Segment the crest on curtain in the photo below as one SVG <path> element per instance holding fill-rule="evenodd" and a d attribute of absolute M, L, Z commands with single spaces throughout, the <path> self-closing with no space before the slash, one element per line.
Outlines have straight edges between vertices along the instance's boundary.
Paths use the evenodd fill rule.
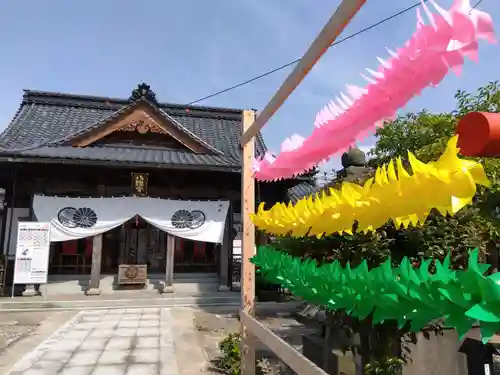
<path fill-rule="evenodd" d="M 196 229 L 200 227 L 205 223 L 206 217 L 202 211 L 198 210 L 194 210 L 190 211 L 185 209 L 182 209 L 177 211 L 172 215 L 171 222 L 174 227 L 182 229 L 183 228 Z"/>
<path fill-rule="evenodd" d="M 64 226 L 68 228 L 90 228 L 94 226 L 97 222 L 98 218 L 96 213 L 92 209 L 87 207 L 79 208 L 69 207 L 65 207 L 59 211 L 57 217 L 59 222 Z"/>

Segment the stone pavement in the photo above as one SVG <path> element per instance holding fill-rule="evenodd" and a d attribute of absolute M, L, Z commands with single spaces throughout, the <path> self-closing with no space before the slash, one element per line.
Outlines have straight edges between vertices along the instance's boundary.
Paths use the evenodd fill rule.
<path fill-rule="evenodd" d="M 95 310 L 81 312 L 62 327 L 36 349 L 24 356 L 11 370 L 7 375 L 176 375 L 180 374 L 177 361 L 172 326 L 174 321 L 169 308 L 141 308 L 137 309 Z"/>

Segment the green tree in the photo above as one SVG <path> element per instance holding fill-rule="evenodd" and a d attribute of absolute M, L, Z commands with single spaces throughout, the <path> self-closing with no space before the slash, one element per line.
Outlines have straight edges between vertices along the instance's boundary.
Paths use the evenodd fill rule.
<path fill-rule="evenodd" d="M 459 119 L 466 114 L 474 111 L 493 112 L 500 113 L 500 82 L 495 81 L 483 86 L 473 93 L 460 90 L 454 95 L 458 105 L 452 113 L 432 114 L 425 110 L 415 114 L 411 113 L 400 117 L 376 131 L 377 142 L 371 154 L 374 158 L 370 161 L 373 166 L 379 165 L 394 157 L 400 156 L 405 158 L 409 150 L 424 162 L 435 160 L 443 152 L 448 140 L 455 134 L 455 129 Z M 498 218 L 493 214 L 500 206 L 500 159 L 492 158 L 481 159 L 477 158 L 475 160 L 482 163 L 489 178 L 492 183 L 491 187 L 487 189 L 480 188 L 473 207 L 467 208 L 457 216 L 458 222 L 463 222 L 462 216 L 468 220 L 472 216 L 471 228 L 486 230 L 487 234 L 495 240 L 498 236 Z"/>
<path fill-rule="evenodd" d="M 395 263 L 399 263 L 403 256 L 409 256 L 417 265 L 421 257 L 436 259 L 443 258 L 448 251 L 452 251 L 452 261 L 455 268 L 466 267 L 469 249 L 478 247 L 484 256 L 488 252 L 498 254 L 494 240 L 498 238 L 498 219 L 492 214 L 500 205 L 500 163 L 498 158 L 481 160 L 492 183 L 491 189 L 480 189 L 473 205 L 465 208 L 453 216 L 445 217 L 432 212 L 424 226 L 405 229 L 395 228 L 391 222 L 371 234 L 356 233 L 348 236 L 333 235 L 321 239 L 311 238 L 297 239 L 286 237 L 277 240 L 276 245 L 283 250 L 302 257 L 315 259 L 320 263 L 336 260 L 355 266 L 365 258 L 372 267 L 378 265 L 390 256 Z M 424 162 L 435 160 L 443 151 L 447 142 L 454 134 L 457 121 L 464 114 L 475 111 L 500 112 L 500 82 L 492 82 L 472 93 L 458 91 L 455 96 L 457 103 L 457 109 L 450 113 L 433 114 L 425 110 L 400 116 L 394 121 L 377 130 L 377 143 L 371 153 L 373 157 L 370 163 L 375 166 L 385 163 L 390 159 L 399 156 L 405 159 L 409 150 Z M 367 322 L 357 322 L 352 319 L 346 319 L 339 324 L 354 332 L 363 332 L 370 337 L 371 344 L 367 354 L 370 361 L 380 369 L 393 360 L 392 349 L 387 343 L 401 340 L 407 333 L 406 326 L 401 330 L 390 321 L 373 327 Z"/>
<path fill-rule="evenodd" d="M 406 158 L 408 151 L 417 154 L 421 154 L 421 150 L 426 149 L 430 146 L 443 140 L 447 140 L 454 134 L 455 126 L 455 118 L 451 113 L 433 114 L 429 113 L 426 109 L 418 113 L 410 113 L 397 117 L 395 121 L 387 123 L 376 131 L 377 140 L 376 145 L 369 153 L 374 157 L 370 160 L 372 164 L 379 164 L 397 156 Z"/>
<path fill-rule="evenodd" d="M 468 113 L 478 111 L 500 113 L 500 82 L 495 81 L 479 88 L 475 93 L 470 93 L 460 90 L 454 95 L 457 102 L 457 109 L 450 113 L 432 114 L 425 110 L 418 113 L 411 113 L 397 117 L 395 121 L 387 123 L 376 131 L 377 143 L 370 153 L 373 157 L 372 164 L 378 164 L 396 156 L 406 157 L 408 151 L 412 152 L 418 157 L 427 162 L 434 159 L 441 154 L 449 138 L 454 135 L 458 119 Z"/>

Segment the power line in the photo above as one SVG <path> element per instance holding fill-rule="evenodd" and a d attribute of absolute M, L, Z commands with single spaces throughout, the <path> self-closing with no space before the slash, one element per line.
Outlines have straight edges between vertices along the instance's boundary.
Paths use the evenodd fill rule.
<path fill-rule="evenodd" d="M 299 62 L 300 58 L 282 65 L 278 67 L 234 85 L 227 88 L 208 95 L 194 101 L 187 103 L 187 105 L 192 105 L 200 102 L 220 95 L 258 80 L 264 78 Z M 394 14 L 375 23 L 369 26 L 332 43 L 330 48 L 349 40 L 357 36 L 373 29 L 389 21 L 402 15 L 411 10 L 416 8 L 422 4 L 427 2 L 430 0 L 423 0 Z M 471 8 L 475 8 L 484 0 L 480 0 Z"/>
<path fill-rule="evenodd" d="M 473 9 L 480 5 L 484 0 L 480 0 L 473 6 L 472 7 Z"/>
<path fill-rule="evenodd" d="M 187 103 L 187 105 L 191 105 L 233 90 L 268 76 L 295 64 L 301 60 L 300 58 L 290 62 L 273 69 L 237 84 L 203 97 L 194 101 Z M 363 33 L 371 30 L 403 14 L 421 5 L 421 1 L 415 4 L 375 23 L 350 35 L 349 35 L 334 42 L 330 47 L 330 48 L 337 45 L 349 40 Z M 423 2 L 427 2 L 429 0 L 423 0 Z"/>

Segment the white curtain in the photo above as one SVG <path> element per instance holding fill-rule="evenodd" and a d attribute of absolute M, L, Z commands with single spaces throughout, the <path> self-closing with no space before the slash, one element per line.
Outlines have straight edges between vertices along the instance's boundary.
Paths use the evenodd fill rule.
<path fill-rule="evenodd" d="M 215 243 L 222 243 L 225 226 L 225 222 L 229 206 L 229 201 L 190 201 L 168 200 L 149 198 L 141 198 L 139 214 L 142 218 L 154 226 L 161 230 L 179 237 L 192 240 Z"/>
<path fill-rule="evenodd" d="M 205 242 L 222 243 L 226 218 L 229 206 L 229 201 L 185 201 L 149 198 L 130 197 L 108 198 L 74 198 L 45 196 L 35 195 L 33 202 L 33 211 L 38 221 L 51 223 L 51 242 L 64 241 L 88 237 L 103 233 L 119 226 L 137 215 L 159 229 L 182 238 Z"/>
<path fill-rule="evenodd" d="M 91 236 L 106 232 L 119 226 L 129 220 L 136 215 L 136 206 L 129 204 L 128 198 L 74 198 L 60 197 L 40 196 L 36 195 L 33 200 L 33 211 L 38 221 L 51 223 L 51 242 L 74 240 Z"/>

